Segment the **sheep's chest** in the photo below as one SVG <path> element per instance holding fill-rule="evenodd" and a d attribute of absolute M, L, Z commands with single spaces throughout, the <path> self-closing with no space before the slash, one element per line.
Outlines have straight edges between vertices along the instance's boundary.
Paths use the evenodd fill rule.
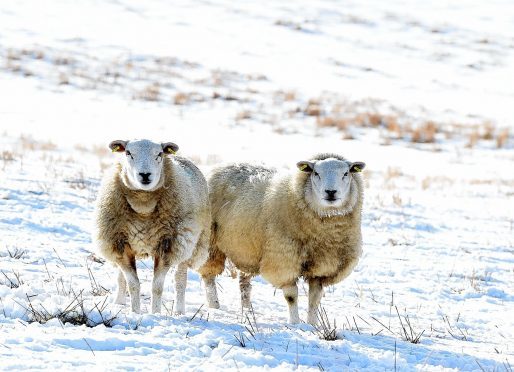
<path fill-rule="evenodd" d="M 309 235 L 302 243 L 300 258 L 300 271 L 302 276 L 306 278 L 313 277 L 331 277 L 335 275 L 345 267 L 345 259 L 348 255 L 349 245 L 349 240 L 347 234 L 341 233 L 341 229 L 326 229 L 325 231 L 321 231 Z"/>
<path fill-rule="evenodd" d="M 155 220 L 149 219 L 134 218 L 127 221 L 127 231 L 128 241 L 131 247 L 136 253 L 138 256 L 143 257 L 153 255 L 159 243 L 158 227 Z"/>

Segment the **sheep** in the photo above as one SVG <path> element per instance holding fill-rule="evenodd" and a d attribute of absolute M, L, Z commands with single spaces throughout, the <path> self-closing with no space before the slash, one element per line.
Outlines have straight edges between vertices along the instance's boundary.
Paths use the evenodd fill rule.
<path fill-rule="evenodd" d="M 161 309 L 161 298 L 166 275 L 171 266 L 177 265 L 175 276 L 176 299 L 175 312 L 182 315 L 185 311 L 185 294 L 188 267 L 197 268 L 205 262 L 208 256 L 211 221 L 207 182 L 199 169 L 190 161 L 183 157 L 173 156 L 179 148 L 176 144 L 169 142 L 160 144 L 145 139 L 127 141 L 117 140 L 110 143 L 110 150 L 123 156 L 104 177 L 96 205 L 96 225 L 95 240 L 100 254 L 118 267 L 118 288 L 115 303 L 125 305 L 127 283 L 133 312 L 140 313 L 140 285 L 136 269 L 136 260 L 150 256 L 154 258 L 154 273 L 152 287 L 151 309 L 153 313 L 159 313 Z"/>
<path fill-rule="evenodd" d="M 309 161 L 301 161 L 296 164 L 300 171 L 295 174 L 280 175 L 276 170 L 248 164 L 237 164 L 215 169 L 209 180 L 213 227 L 211 231 L 211 249 L 208 261 L 200 270 L 207 290 L 207 301 L 210 307 L 219 308 L 214 278 L 223 271 L 226 258 L 230 260 L 240 272 L 241 305 L 245 308 L 250 307 L 251 277 L 259 274 L 277 288 L 281 288 L 289 308 L 289 323 L 299 323 L 297 299 L 298 295 L 297 280 L 302 276 L 309 286 L 308 323 L 317 325 L 317 313 L 324 287 L 340 282 L 350 274 L 358 262 L 362 252 L 361 223 L 361 211 L 363 199 L 363 183 L 360 173 L 365 166 L 364 162 L 351 162 L 336 154 L 319 154 Z"/>

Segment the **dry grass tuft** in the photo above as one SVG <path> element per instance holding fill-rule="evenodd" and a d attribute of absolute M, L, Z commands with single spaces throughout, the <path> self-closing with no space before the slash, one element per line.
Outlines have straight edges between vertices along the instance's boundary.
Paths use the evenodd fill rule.
<path fill-rule="evenodd" d="M 470 134 L 468 140 L 465 147 L 468 148 L 474 148 L 478 142 L 480 138 L 479 134 L 477 130 L 475 130 L 471 133 Z"/>
<path fill-rule="evenodd" d="M 340 130 L 345 130 L 348 128 L 349 124 L 349 120 L 341 117 L 330 116 L 326 116 L 322 117 L 318 116 L 316 120 L 317 126 L 322 128 L 325 127 L 334 127 Z"/>
<path fill-rule="evenodd" d="M 320 101 L 315 99 L 310 99 L 307 104 L 307 105 L 304 110 L 304 113 L 309 116 L 319 116 L 322 114 L 323 110 Z"/>
<path fill-rule="evenodd" d="M 4 283 L 5 285 L 12 289 L 18 288 L 22 285 L 24 284 L 19 273 L 20 272 L 16 272 L 13 270 L 12 272 L 13 276 L 12 278 L 7 275 L 4 271 L 0 271 L 7 281 L 7 282 Z"/>
<path fill-rule="evenodd" d="M 173 103 L 176 105 L 183 105 L 187 103 L 188 103 L 189 99 L 188 95 L 185 93 L 179 92 L 177 93 L 176 93 L 173 99 Z"/>
<path fill-rule="evenodd" d="M 412 132 L 411 141 L 417 143 L 435 143 L 435 136 L 437 131 L 437 127 L 434 121 L 427 121 L 421 125 Z"/>
<path fill-rule="evenodd" d="M 495 127 L 493 123 L 489 121 L 486 121 L 483 125 L 482 134 L 481 138 L 485 140 L 492 140 L 494 137 Z"/>
<path fill-rule="evenodd" d="M 330 323 L 328 316 L 325 309 L 320 306 L 317 310 L 318 326 L 317 324 L 314 328 L 315 333 L 320 339 L 328 341 L 333 341 L 338 339 L 337 332 L 337 328 L 335 318 L 333 322 L 334 323 Z"/>
<path fill-rule="evenodd" d="M 238 121 L 250 119 L 252 118 L 252 113 L 248 110 L 245 110 L 238 112 L 235 119 Z"/>
<path fill-rule="evenodd" d="M 149 101 L 158 101 L 160 96 L 160 88 L 158 83 L 152 83 L 134 95 L 135 98 L 138 99 Z"/>
<path fill-rule="evenodd" d="M 89 327 L 94 327 L 102 324 L 107 327 L 112 327 L 119 313 L 112 315 L 109 311 L 109 315 L 105 315 L 107 306 L 107 295 L 102 302 L 95 303 L 92 308 L 87 309 L 84 302 L 82 291 L 77 294 L 72 291 L 73 299 L 63 310 L 58 310 L 52 313 L 46 310 L 42 305 L 36 306 L 32 303 L 31 298 L 27 295 L 28 307 L 18 304 L 25 308 L 25 309 L 29 315 L 29 322 L 37 322 L 41 324 L 44 324 L 53 319 L 58 319 L 62 325 L 68 323 L 78 326 L 83 325 Z M 100 321 L 91 320 L 91 315 L 97 311 Z"/>
<path fill-rule="evenodd" d="M 505 147 L 508 141 L 509 137 L 509 130 L 506 128 L 501 131 L 500 132 L 496 138 L 496 144 L 497 148 L 501 148 Z"/>
<path fill-rule="evenodd" d="M 27 253 L 26 250 L 16 248 L 12 251 L 8 249 L 7 250 L 9 257 L 13 258 L 14 259 L 20 259 Z"/>
<path fill-rule="evenodd" d="M 53 151 L 57 149 L 57 145 L 50 141 L 39 141 L 35 140 L 31 137 L 23 135 L 21 135 L 20 138 L 20 143 L 23 150 L 32 151 Z"/>
<path fill-rule="evenodd" d="M 15 155 L 12 151 L 4 150 L 0 155 L 0 160 L 4 161 L 5 162 L 13 161 L 16 159 Z"/>

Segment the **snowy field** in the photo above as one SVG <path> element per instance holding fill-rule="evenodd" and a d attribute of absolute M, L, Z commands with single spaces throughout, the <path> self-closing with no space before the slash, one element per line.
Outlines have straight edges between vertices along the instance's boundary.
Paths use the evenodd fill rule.
<path fill-rule="evenodd" d="M 514 11 L 509 1 L 418 1 L 407 4 L 400 1 L 239 2 L 221 1 L 188 2 L 105 0 L 35 2 L 22 0 L 0 4 L 0 370 L 46 369 L 81 370 L 189 370 L 454 371 L 512 371 L 514 364 L 514 108 Z M 321 302 L 337 338 L 328 341 L 320 328 L 287 325 L 287 306 L 281 293 L 259 277 L 254 280 L 253 313 L 241 313 L 238 285 L 227 270 L 219 279 L 220 311 L 204 306 L 204 290 L 197 272 L 189 271 L 185 316 L 173 315 L 173 274 L 168 274 L 165 286 L 163 315 L 149 314 L 152 261 L 139 261 L 143 314 L 132 314 L 128 308 L 113 304 L 115 269 L 98 258 L 91 240 L 93 206 L 103 172 L 117 159 L 106 147 L 111 140 L 140 137 L 177 142 L 181 154 L 191 157 L 207 175 L 214 166 L 245 160 L 295 171 L 294 164 L 318 152 L 335 151 L 354 161 L 366 161 L 363 224 L 364 254 L 354 273 L 343 282 L 327 289 Z M 306 321 L 306 287 L 300 283 L 300 317 Z"/>

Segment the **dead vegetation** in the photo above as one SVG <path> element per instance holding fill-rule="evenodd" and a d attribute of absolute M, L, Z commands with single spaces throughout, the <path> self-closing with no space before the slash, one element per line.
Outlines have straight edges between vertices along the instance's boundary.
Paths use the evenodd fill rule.
<path fill-rule="evenodd" d="M 47 77 L 58 86 L 71 85 L 75 88 L 120 93 L 133 99 L 177 106 L 183 106 L 207 102 L 222 101 L 226 105 L 245 104 L 238 107 L 233 119 L 236 123 L 247 120 L 273 125 L 275 131 L 281 133 L 289 132 L 281 125 L 284 119 L 300 124 L 311 123 L 320 129 L 333 128 L 341 132 L 343 140 L 358 138 L 370 131 L 378 131 L 381 145 L 390 145 L 399 141 L 432 150 L 438 150 L 436 144 L 450 140 L 469 149 L 481 145 L 491 148 L 504 148 L 512 146 L 511 134 L 508 129 L 487 119 L 474 118 L 460 123 L 441 120 L 421 114 L 413 116 L 383 101 L 374 99 L 350 100 L 335 93 L 326 92 L 316 97 L 304 97 L 295 90 L 271 91 L 261 88 L 257 85 L 267 81 L 267 77 L 256 74 L 243 74 L 227 70 L 208 70 L 198 64 L 171 57 L 158 57 L 146 56 L 135 58 L 129 55 L 123 55 L 111 60 L 103 60 L 84 54 L 76 56 L 64 51 L 49 48 L 35 47 L 31 49 L 0 49 L 0 57 L 5 60 L 4 68 L 14 73 L 37 77 Z M 311 27 L 308 20 L 298 22 L 278 20 L 275 25 L 305 31 Z"/>
<path fill-rule="evenodd" d="M 10 258 L 17 259 L 21 259 L 27 252 L 26 250 L 15 247 L 12 252 L 8 247 L 7 250 L 8 254 Z"/>
<path fill-rule="evenodd" d="M 315 124 L 320 128 L 335 128 L 342 132 L 346 138 L 353 138 L 353 135 L 347 136 L 349 132 L 357 133 L 359 128 L 374 128 L 379 130 L 383 143 L 389 145 L 393 141 L 400 141 L 416 144 L 432 144 L 447 140 L 465 141 L 464 146 L 471 149 L 480 143 L 487 143 L 489 147 L 502 148 L 507 146 L 510 138 L 508 129 L 500 128 L 490 121 L 463 123 L 454 123 L 438 121 L 431 119 L 424 119 L 414 118 L 393 107 L 382 109 L 383 103 L 375 100 L 367 100 L 355 102 L 350 102 L 349 102 L 334 95 L 309 99 L 301 112 L 306 116 L 312 116 L 316 118 Z"/>
<path fill-rule="evenodd" d="M 142 100 L 151 101 L 158 101 L 159 99 L 160 93 L 160 89 L 158 83 L 148 84 L 145 88 L 135 93 L 134 98 Z"/>
<path fill-rule="evenodd" d="M 53 319 L 57 319 L 63 325 L 67 323 L 77 326 L 84 325 L 88 327 L 95 327 L 101 324 L 107 327 L 112 327 L 120 311 L 114 315 L 106 310 L 108 305 L 107 301 L 108 297 L 105 297 L 104 300 L 93 304 L 91 307 L 86 307 L 83 295 L 83 290 L 77 293 L 72 292 L 72 299 L 64 308 L 51 312 L 46 309 L 41 303 L 37 304 L 33 303 L 31 297 L 27 295 L 27 306 L 17 303 L 25 310 L 29 318 L 28 322 L 36 322 L 44 324 Z"/>
<path fill-rule="evenodd" d="M 23 280 L 22 280 L 19 272 L 15 272 L 13 269 L 10 274 L 11 275 L 7 275 L 3 270 L 1 272 L 6 281 L 2 284 L 8 285 L 7 286 L 12 289 L 18 288 L 24 284 Z"/>
<path fill-rule="evenodd" d="M 314 328 L 315 333 L 320 339 L 328 341 L 333 341 L 338 339 L 337 330 L 336 320 L 334 319 L 332 324 L 330 321 L 327 314 L 325 309 L 320 306 L 317 311 L 318 324 Z"/>
<path fill-rule="evenodd" d="M 19 142 L 22 150 L 27 151 L 53 151 L 57 149 L 57 145 L 50 141 L 45 141 L 37 140 L 30 136 L 20 135 Z"/>

